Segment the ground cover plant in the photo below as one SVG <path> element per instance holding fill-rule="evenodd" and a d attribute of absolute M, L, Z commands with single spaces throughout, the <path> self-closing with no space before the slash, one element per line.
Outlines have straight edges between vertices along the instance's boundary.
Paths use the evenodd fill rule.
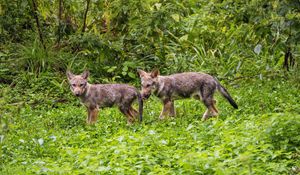
<path fill-rule="evenodd" d="M 58 0 L 46 1 L 38 0 L 18 1 L 3 0 L 0 4 L 0 174 L 245 174 L 300 174 L 300 73 L 299 69 L 300 5 L 298 0 L 234 0 L 203 0 L 199 1 L 151 0 L 138 1 L 120 0 L 93 1 L 87 0 Z M 100 110 L 98 122 L 94 125 L 86 125 L 86 109 L 70 91 L 65 73 L 68 68 L 77 74 L 89 69 L 91 75 L 89 83 L 128 83 L 140 89 L 140 81 L 136 69 L 149 71 L 157 67 L 163 75 L 188 71 L 203 72 L 213 75 L 226 87 L 239 106 L 239 110 L 234 110 L 220 94 L 216 95 L 219 117 L 202 122 L 201 117 L 206 108 L 199 101 L 191 99 L 175 101 L 177 116 L 163 120 L 157 119 L 162 107 L 160 101 L 154 96 L 144 103 L 144 122 L 126 126 L 126 119 L 116 108 Z"/>
<path fill-rule="evenodd" d="M 266 79 L 244 80 L 234 81 L 230 89 L 240 107 L 238 110 L 233 110 L 221 96 L 217 95 L 218 105 L 221 111 L 220 117 L 201 122 L 201 114 L 206 108 L 197 100 L 183 100 L 176 103 L 178 117 L 160 121 L 158 118 L 161 106 L 157 98 L 152 98 L 145 106 L 144 123 L 127 126 L 125 117 L 116 109 L 106 109 L 100 112 L 98 123 L 90 126 L 85 123 L 86 110 L 73 98 L 71 92 L 67 93 L 68 103 L 55 102 L 51 94 L 46 100 L 42 93 L 35 92 L 32 104 L 36 100 L 44 100 L 35 105 L 25 103 L 21 104 L 12 103 L 17 98 L 16 92 L 6 85 L 1 87 L 4 91 L 1 102 L 1 132 L 1 174 L 32 174 L 39 173 L 44 174 L 145 174 L 265 174 L 295 174 L 299 173 L 300 157 L 299 147 L 300 141 L 299 133 L 300 121 L 299 87 L 289 80 L 265 78 Z"/>

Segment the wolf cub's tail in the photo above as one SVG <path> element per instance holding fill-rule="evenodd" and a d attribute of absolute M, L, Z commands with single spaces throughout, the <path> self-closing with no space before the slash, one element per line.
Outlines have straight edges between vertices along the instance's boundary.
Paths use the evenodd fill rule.
<path fill-rule="evenodd" d="M 137 97 L 139 108 L 139 114 L 140 120 L 139 118 L 140 122 L 142 122 L 143 118 L 143 102 L 142 97 L 140 93 L 141 92 L 137 92 Z"/>
<path fill-rule="evenodd" d="M 226 98 L 231 105 L 236 109 L 238 109 L 238 105 L 236 103 L 232 98 L 227 90 L 217 81 L 217 88 L 222 95 L 222 96 Z"/>

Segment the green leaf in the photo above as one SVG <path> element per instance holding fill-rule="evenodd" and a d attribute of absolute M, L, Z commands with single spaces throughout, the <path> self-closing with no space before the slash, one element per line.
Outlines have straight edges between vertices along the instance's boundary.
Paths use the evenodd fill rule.
<path fill-rule="evenodd" d="M 180 20 L 180 15 L 178 14 L 172 14 L 171 17 L 177 22 L 181 21 Z"/>
<path fill-rule="evenodd" d="M 179 41 L 183 42 L 181 41 L 187 41 L 188 39 L 188 35 L 183 35 L 183 36 L 179 38 Z"/>
<path fill-rule="evenodd" d="M 136 79 L 136 75 L 134 73 L 130 72 L 129 71 L 128 76 L 134 79 L 135 77 Z"/>
<path fill-rule="evenodd" d="M 117 68 L 117 66 L 113 66 L 111 67 L 106 71 L 109 73 L 114 72 Z"/>
<path fill-rule="evenodd" d="M 122 72 L 124 72 L 128 71 L 128 67 L 126 66 L 124 66 L 122 70 L 124 71 Z"/>

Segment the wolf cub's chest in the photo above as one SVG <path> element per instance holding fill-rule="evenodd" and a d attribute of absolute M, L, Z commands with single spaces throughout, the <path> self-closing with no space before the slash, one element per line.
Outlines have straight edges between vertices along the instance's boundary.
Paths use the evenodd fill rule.
<path fill-rule="evenodd" d="M 98 104 L 94 102 L 89 100 L 84 100 L 86 101 L 82 101 L 82 104 L 88 108 L 96 108 L 94 107 L 99 108 L 99 105 Z"/>

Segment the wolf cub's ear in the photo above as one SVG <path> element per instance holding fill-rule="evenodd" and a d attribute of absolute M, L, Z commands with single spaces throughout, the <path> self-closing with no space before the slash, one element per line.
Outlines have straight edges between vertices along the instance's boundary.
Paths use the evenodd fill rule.
<path fill-rule="evenodd" d="M 140 76 L 140 77 L 144 77 L 147 73 L 144 71 L 140 69 L 137 69 L 137 71 Z"/>
<path fill-rule="evenodd" d="M 67 69 L 66 73 L 68 80 L 71 80 L 74 76 L 74 74 L 73 74 L 68 70 Z"/>
<path fill-rule="evenodd" d="M 152 78 L 156 78 L 159 74 L 159 70 L 158 69 L 154 69 L 153 71 L 152 69 L 151 76 Z"/>
<path fill-rule="evenodd" d="M 82 78 L 87 79 L 89 75 L 89 71 L 87 70 L 86 70 L 81 74 Z"/>

